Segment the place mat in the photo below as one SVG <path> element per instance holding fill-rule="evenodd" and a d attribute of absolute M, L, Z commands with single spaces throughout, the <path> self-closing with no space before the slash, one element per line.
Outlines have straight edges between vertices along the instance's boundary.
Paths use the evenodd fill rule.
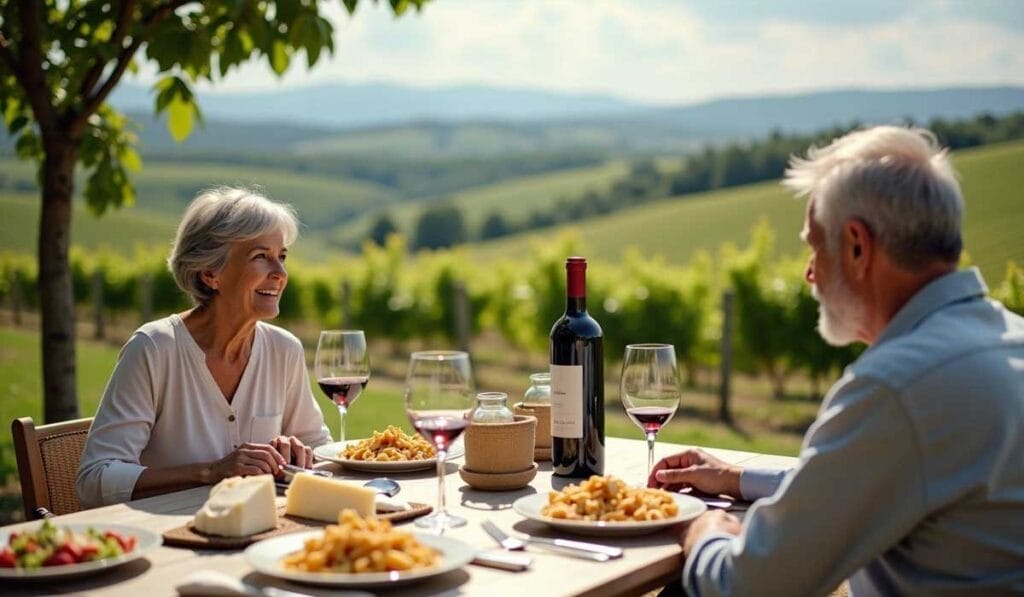
<path fill-rule="evenodd" d="M 171 529 L 163 533 L 163 544 L 167 546 L 218 550 L 240 549 L 258 541 L 287 534 L 325 527 L 328 523 L 322 521 L 294 516 L 285 514 L 285 506 L 279 506 L 278 511 L 278 522 L 277 527 L 256 534 L 239 537 L 231 537 L 208 535 L 195 529 L 194 524 L 191 520 L 185 525 Z M 431 512 L 433 508 L 427 504 L 410 502 L 411 510 L 398 512 L 378 513 L 376 518 L 397 523 L 413 519 Z"/>

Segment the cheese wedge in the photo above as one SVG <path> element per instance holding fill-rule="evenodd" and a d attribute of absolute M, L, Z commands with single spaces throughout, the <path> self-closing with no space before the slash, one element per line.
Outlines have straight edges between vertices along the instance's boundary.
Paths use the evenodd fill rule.
<path fill-rule="evenodd" d="M 340 512 L 347 508 L 355 510 L 362 518 L 374 518 L 376 510 L 375 505 L 375 492 L 370 489 L 339 480 L 307 474 L 296 474 L 286 491 L 286 514 L 333 523 L 338 522 Z"/>
<path fill-rule="evenodd" d="M 233 477 L 222 480 L 211 489 L 209 498 L 195 516 L 194 525 L 197 530 L 209 534 L 236 537 L 249 535 L 275 528 L 277 524 L 274 478 L 269 475 L 260 475 L 249 477 Z"/>

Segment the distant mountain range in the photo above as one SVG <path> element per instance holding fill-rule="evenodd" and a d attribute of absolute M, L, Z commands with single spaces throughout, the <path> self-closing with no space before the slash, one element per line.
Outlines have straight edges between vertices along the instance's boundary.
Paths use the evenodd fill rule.
<path fill-rule="evenodd" d="M 210 119 L 240 121 L 274 121 L 295 124 L 351 128 L 421 121 L 461 122 L 487 120 L 516 121 L 621 115 L 644 110 L 647 106 L 603 95 L 567 93 L 470 85 L 431 88 L 384 84 L 340 83 L 276 91 L 252 92 L 198 93 L 203 112 Z M 151 111 L 155 94 L 148 88 L 126 84 L 115 90 L 111 101 L 120 108 L 131 111 Z"/>
<path fill-rule="evenodd" d="M 278 91 L 239 93 L 198 92 L 204 115 L 210 120 L 274 122 L 337 128 L 360 128 L 424 121 L 455 123 L 487 121 L 513 122 L 567 120 L 652 119 L 671 122 L 679 126 L 741 131 L 770 129 L 803 130 L 856 119 L 880 122 L 908 116 L 923 120 L 937 116 L 952 118 L 971 117 L 982 111 L 1001 113 L 1024 108 L 1024 87 L 965 87 L 918 90 L 837 90 L 793 94 L 728 98 L 672 107 L 654 107 L 608 96 L 477 86 L 425 88 L 387 84 L 335 84 Z M 152 111 L 154 93 L 145 87 L 125 83 L 114 92 L 112 102 L 121 109 L 136 112 Z"/>
<path fill-rule="evenodd" d="M 996 116 L 1024 110 L 1024 87 L 968 87 L 921 90 L 838 90 L 795 94 L 721 99 L 677 107 L 653 107 L 606 96 L 472 86 L 423 88 L 384 84 L 343 84 L 259 93 L 198 93 L 206 124 L 180 145 L 171 140 L 162 117 L 153 118 L 152 93 L 144 87 L 125 84 L 113 94 L 113 105 L 128 112 L 139 124 L 143 153 L 190 154 L 197 152 L 271 152 L 299 156 L 352 156 L 412 159 L 491 158 L 507 155 L 588 151 L 611 155 L 686 152 L 704 144 L 763 137 L 773 130 L 800 134 L 838 125 L 904 122 L 908 117 L 921 124 L 937 117 L 962 120 L 987 112 Z M 1 131 L 0 144 L 10 145 Z"/>

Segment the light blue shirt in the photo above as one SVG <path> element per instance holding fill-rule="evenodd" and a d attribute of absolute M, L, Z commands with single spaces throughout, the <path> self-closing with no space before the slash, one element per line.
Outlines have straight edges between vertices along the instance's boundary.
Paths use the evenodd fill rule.
<path fill-rule="evenodd" d="M 922 288 L 896 315 L 877 340 L 845 373 L 826 395 L 817 418 L 805 436 L 798 465 L 793 471 L 751 471 L 741 477 L 741 489 L 748 498 L 766 494 L 748 512 L 740 535 L 712 534 L 698 542 L 684 566 L 683 584 L 690 595 L 825 595 L 849 577 L 853 595 L 1021 594 L 1024 590 L 1024 319 L 985 297 L 987 289 L 976 269 L 945 275 Z"/>

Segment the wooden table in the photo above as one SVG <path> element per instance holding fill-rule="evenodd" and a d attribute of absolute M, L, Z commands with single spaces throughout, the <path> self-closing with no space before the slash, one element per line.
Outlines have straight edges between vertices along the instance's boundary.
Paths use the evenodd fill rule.
<path fill-rule="evenodd" d="M 636 594 L 661 586 L 680 575 L 682 562 L 677 536 L 680 531 L 676 528 L 650 535 L 625 538 L 593 538 L 589 539 L 625 548 L 625 555 L 620 559 L 599 563 L 561 556 L 530 548 L 533 564 L 527 572 L 509 572 L 474 565 L 419 583 L 386 591 L 391 595 L 530 595 L 589 595 Z M 152 597 L 175 594 L 175 586 L 192 571 L 204 569 L 219 570 L 255 586 L 275 586 L 313 595 L 330 593 L 317 587 L 289 583 L 256 573 L 245 561 L 241 551 L 202 551 L 160 546 L 139 560 L 93 576 L 50 584 L 21 582 L 8 584 L 2 591 L 5 595 L 64 594 L 124 595 L 130 597 Z M 510 492 L 483 492 L 470 489 L 457 474 L 459 460 L 447 463 L 446 492 L 449 509 L 470 520 L 469 525 L 449 531 L 445 534 L 486 551 L 495 549 L 495 544 L 478 524 L 488 518 L 504 529 L 556 537 L 547 526 L 521 518 L 510 507 L 517 498 L 536 492 L 545 492 L 552 487 L 551 463 L 543 463 L 530 487 Z M 206 499 L 209 487 L 203 487 L 58 517 L 55 521 L 126 524 L 142 527 L 160 533 L 187 523 Z M 605 471 L 638 485 L 646 478 L 646 447 L 642 440 L 607 438 Z M 436 504 L 437 476 L 427 471 L 392 476 L 402 484 L 402 499 Z M 765 467 L 795 465 L 793 458 L 727 450 L 709 449 L 712 454 L 733 463 Z M 328 466 L 341 478 L 360 481 L 376 476 Z M 680 445 L 658 444 L 657 458 L 682 450 Z M 12 525 L 10 529 L 39 525 L 35 522 Z"/>

